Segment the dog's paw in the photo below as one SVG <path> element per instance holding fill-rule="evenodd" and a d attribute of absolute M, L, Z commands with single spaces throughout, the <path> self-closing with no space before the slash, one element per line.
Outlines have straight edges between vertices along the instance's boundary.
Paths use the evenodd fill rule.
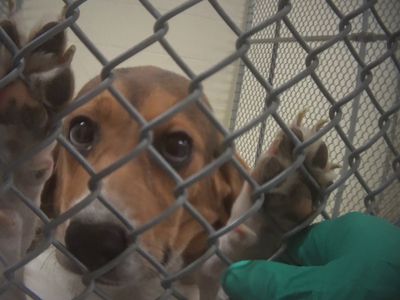
<path fill-rule="evenodd" d="M 17 78 L 0 88 L 0 126 L 2 147 L 8 149 L 10 153 L 18 153 L 41 140 L 48 132 L 52 124 L 52 119 L 56 113 L 62 110 L 68 101 L 73 97 L 74 81 L 70 65 L 75 49 L 74 45 L 66 50 L 66 32 L 60 32 L 50 39 L 46 41 L 24 57 L 24 63 L 23 76 Z M 11 54 L 5 46 L 0 45 L 0 79 L 6 78 L 12 70 L 13 58 Z M 0 21 L 0 26 L 8 35 L 15 45 L 19 48 L 26 44 L 21 37 L 15 24 L 9 20 Z M 57 25 L 57 22 L 50 22 L 31 34 L 30 42 L 48 30 Z"/>
<path fill-rule="evenodd" d="M 270 215 L 277 219 L 285 229 L 292 227 L 294 223 L 302 220 L 309 216 L 313 211 L 317 196 L 315 187 L 306 178 L 298 168 L 297 170 L 289 174 L 283 181 L 273 188 L 265 193 L 265 200 L 264 207 Z M 271 180 L 292 165 L 296 160 L 298 156 L 293 154 L 295 145 L 291 138 L 280 131 L 268 150 L 260 158 L 252 174 L 255 180 L 261 185 Z M 339 166 L 330 162 L 328 148 L 325 142 L 321 139 L 308 146 L 304 151 L 305 157 L 304 164 L 315 180 L 321 188 L 326 188 L 332 183 L 336 176 L 336 170 Z M 301 111 L 290 126 L 291 130 L 298 139 L 302 142 L 306 141 L 316 134 L 324 125 L 326 121 L 320 121 L 311 128 L 306 127 L 302 123 L 305 113 Z"/>
<path fill-rule="evenodd" d="M 44 140 L 54 129 L 55 117 L 66 105 L 73 96 L 74 80 L 71 68 L 71 63 L 75 50 L 74 45 L 66 49 L 66 33 L 62 31 L 44 42 L 23 57 L 23 68 L 21 76 L 13 79 L 13 57 L 10 51 L 4 45 L 0 45 L 0 78 L 2 85 L 0 89 L 0 177 L 3 166 L 11 164 Z M 52 171 L 53 165 L 51 151 L 54 143 L 33 156 L 21 166 L 13 173 L 14 179 L 20 187 L 39 186 L 47 180 Z M 21 48 L 58 24 L 57 22 L 51 22 L 32 32 L 29 39 L 25 42 L 14 22 L 9 20 L 2 20 L 0 24 L 1 29 L 6 33 L 17 48 Z"/>
<path fill-rule="evenodd" d="M 298 157 L 292 153 L 295 147 L 294 141 L 281 131 L 274 140 L 269 148 L 260 158 L 253 172 L 254 178 L 260 185 L 270 180 L 292 165 Z M 304 163 L 307 169 L 322 188 L 325 188 L 330 185 L 336 176 L 335 170 L 340 166 L 329 161 L 328 147 L 324 141 L 320 139 L 311 144 L 304 150 L 305 158 Z M 295 136 L 303 143 L 315 135 L 323 126 L 326 122 L 323 120 L 319 121 L 316 125 L 310 128 L 301 125 L 305 114 L 305 110 L 299 113 L 290 127 Z M 290 182 L 293 184 L 298 180 L 302 180 L 299 170 L 292 174 L 286 179 L 287 183 Z M 284 182 L 276 188 L 280 190 L 280 187 L 286 182 Z"/>

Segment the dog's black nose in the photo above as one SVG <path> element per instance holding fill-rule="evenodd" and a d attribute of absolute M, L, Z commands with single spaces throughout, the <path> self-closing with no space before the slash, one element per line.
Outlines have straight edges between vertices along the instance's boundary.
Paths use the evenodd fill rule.
<path fill-rule="evenodd" d="M 128 244 L 127 235 L 122 227 L 111 223 L 85 223 L 78 221 L 72 221 L 68 227 L 66 232 L 65 239 L 67 249 L 91 271 L 101 267 L 116 257 L 127 248 Z"/>

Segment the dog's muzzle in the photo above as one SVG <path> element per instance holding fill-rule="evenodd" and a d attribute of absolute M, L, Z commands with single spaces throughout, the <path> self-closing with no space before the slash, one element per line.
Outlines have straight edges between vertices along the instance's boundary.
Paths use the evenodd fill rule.
<path fill-rule="evenodd" d="M 81 221 L 72 221 L 68 226 L 65 237 L 66 248 L 81 262 L 91 271 L 95 270 L 103 266 L 115 258 L 120 254 L 128 247 L 129 243 L 127 234 L 123 227 L 112 223 L 85 223 Z"/>

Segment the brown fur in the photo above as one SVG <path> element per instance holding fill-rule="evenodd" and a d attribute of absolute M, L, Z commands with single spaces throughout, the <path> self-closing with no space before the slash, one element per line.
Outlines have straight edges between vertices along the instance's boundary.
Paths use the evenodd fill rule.
<path fill-rule="evenodd" d="M 106 177 L 104 188 L 110 195 L 108 200 L 131 221 L 137 226 L 143 225 L 159 215 L 177 201 L 174 192 L 176 185 L 169 175 L 145 150 L 133 160 Z M 140 127 L 107 90 L 97 96 L 87 104 L 73 112 L 65 119 L 64 132 L 67 137 L 71 120 L 79 116 L 88 117 L 99 126 L 99 139 L 85 157 L 97 173 L 129 153 L 139 144 Z M 148 122 L 152 120 L 172 107 L 188 95 L 189 81 L 179 75 L 154 67 L 137 67 L 117 71 L 114 85 Z M 180 256 L 185 265 L 199 257 L 207 249 L 207 241 L 204 229 L 185 209 L 179 208 L 176 212 L 141 235 L 138 240 L 151 254 L 161 262 L 165 257 L 167 251 L 171 251 L 173 257 Z M 155 147 L 168 132 L 183 130 L 193 139 L 193 150 L 190 163 L 177 172 L 184 179 L 194 175 L 215 159 L 221 145 L 222 137 L 213 127 L 204 114 L 200 112 L 196 104 L 194 103 L 153 129 Z M 208 222 L 218 228 L 225 224 L 229 216 L 231 207 L 241 188 L 242 180 L 239 174 L 231 164 L 227 164 L 188 188 L 188 200 Z M 50 198 L 51 188 L 44 194 L 47 203 L 54 200 L 56 214 L 62 213 L 70 209 L 83 194 L 88 191 L 89 175 L 76 160 L 63 147 L 57 148 L 54 194 Z M 78 96 L 83 95 L 99 83 L 98 77 L 85 85 Z M 59 235 L 62 240 L 68 223 L 59 228 Z M 208 103 L 205 97 L 200 101 Z"/>

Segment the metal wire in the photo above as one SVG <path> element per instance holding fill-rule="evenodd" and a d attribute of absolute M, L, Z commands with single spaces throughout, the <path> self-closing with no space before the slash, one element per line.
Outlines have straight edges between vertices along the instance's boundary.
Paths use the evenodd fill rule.
<path fill-rule="evenodd" d="M 393 164 L 398 156 L 399 135 L 398 131 L 399 75 L 398 32 L 400 21 L 394 16 L 400 9 L 398 1 L 375 2 L 370 1 L 289 1 L 293 6 L 277 36 L 278 22 L 250 38 L 251 47 L 247 54 L 253 66 L 266 78 L 274 78 L 274 85 L 284 85 L 277 113 L 290 123 L 297 111 L 312 106 L 312 116 L 305 121 L 310 126 L 320 118 L 326 118 L 328 111 L 331 122 L 325 126 L 323 135 L 331 152 L 333 161 L 343 163 L 339 179 L 328 190 L 332 195 L 333 200 L 328 202 L 327 209 L 334 218 L 350 210 L 374 210 L 377 214 L 394 222 L 399 219 L 399 201 L 396 195 L 400 189 Z M 242 79 L 237 88 L 230 129 L 237 132 L 249 124 L 253 125 L 236 141 L 237 149 L 252 166 L 258 158 L 254 148 L 262 142 L 262 149 L 267 148 L 281 125 L 266 117 L 266 126 L 263 125 L 263 101 L 271 95 L 246 66 L 242 63 Z M 258 24 L 271 15 L 280 3 L 276 1 L 252 1 L 252 24 Z M 302 78 L 291 88 L 286 85 L 298 75 Z M 257 119 L 262 124 L 254 126 Z"/>
<path fill-rule="evenodd" d="M 18 78 L 23 78 L 24 57 L 56 34 L 69 28 L 103 67 L 100 73 L 101 82 L 94 88 L 81 96 L 57 116 L 58 121 L 91 100 L 104 90 L 108 90 L 141 128 L 141 141 L 131 152 L 98 173 L 60 132 L 60 123 L 43 142 L 14 161 L 0 164 L 2 177 L 1 191 L 8 190 L 27 206 L 43 223 L 44 239 L 18 262 L 9 267 L 1 256 L 0 261 L 7 265 L 3 273 L 7 281 L 0 289 L 0 295 L 11 287 L 18 288 L 33 299 L 41 298 L 16 278 L 16 273 L 52 245 L 75 264 L 83 273 L 84 291 L 75 299 L 85 299 L 93 293 L 102 299 L 110 299 L 96 284 L 96 279 L 110 270 L 133 252 L 141 256 L 159 273 L 161 284 L 166 290 L 158 299 L 185 299 L 175 287 L 176 282 L 199 267 L 204 261 L 214 254 L 229 263 L 218 247 L 218 239 L 251 216 L 263 205 L 263 192 L 270 190 L 299 169 L 319 193 L 319 207 L 306 221 L 283 236 L 288 239 L 313 221 L 320 213 L 326 218 L 335 217 L 351 210 L 362 210 L 380 215 L 396 223 L 400 218 L 400 135 L 398 122 L 400 111 L 400 50 L 398 45 L 400 36 L 400 5 L 397 0 L 377 1 L 369 0 L 339 1 L 325 0 L 301 1 L 279 0 L 274 1 L 252 0 L 248 2 L 248 18 L 243 31 L 216 0 L 208 0 L 210 5 L 237 37 L 234 52 L 199 75 L 193 72 L 168 40 L 168 22 L 205 0 L 189 0 L 162 15 L 149 0 L 139 1 L 154 19 L 154 33 L 109 61 L 78 25 L 80 7 L 87 0 L 63 0 L 66 5 L 64 20 L 20 49 L 16 47 L 4 30 L 0 30 L 0 42 L 13 56 L 13 70 L 0 80 L 0 89 Z M 116 258 L 93 272 L 89 272 L 54 236 L 55 229 L 96 200 L 124 224 L 134 240 L 180 208 L 184 208 L 209 234 L 209 250 L 199 258 L 175 273 L 170 272 L 148 252 L 135 242 Z M 51 221 L 12 184 L 13 170 L 55 140 L 78 161 L 90 176 L 89 194 L 72 208 Z M 113 86 L 114 71 L 119 65 L 155 43 L 159 43 L 191 81 L 189 95 L 178 104 L 149 122 L 145 120 L 138 110 Z M 136 228 L 110 203 L 102 192 L 102 183 L 111 173 L 146 151 L 176 183 L 176 203 L 167 210 L 147 223 Z M 178 113 L 191 104 L 196 104 L 215 128 L 224 136 L 224 149 L 218 158 L 199 172 L 183 180 L 153 146 L 153 129 Z M 216 231 L 188 200 L 187 189 L 222 166 L 225 162 L 231 162 L 243 177 L 254 189 L 254 206 L 231 225 Z M 202 82 L 230 64 L 239 60 L 240 66 L 229 132 L 223 127 L 201 100 Z M 295 144 L 295 159 L 293 164 L 278 176 L 261 186 L 256 183 L 234 155 L 236 150 L 253 167 L 258 157 L 270 144 L 278 129 L 284 131 Z M 335 162 L 344 162 L 339 178 L 327 189 L 322 189 L 303 164 L 307 147 L 321 137 L 325 139 Z M 312 116 L 305 122 L 310 125 L 320 118 L 329 118 L 329 122 L 312 139 L 301 142 L 287 125 L 298 111 L 312 105 Z M 285 250 L 283 245 L 271 258 L 275 258 Z"/>

